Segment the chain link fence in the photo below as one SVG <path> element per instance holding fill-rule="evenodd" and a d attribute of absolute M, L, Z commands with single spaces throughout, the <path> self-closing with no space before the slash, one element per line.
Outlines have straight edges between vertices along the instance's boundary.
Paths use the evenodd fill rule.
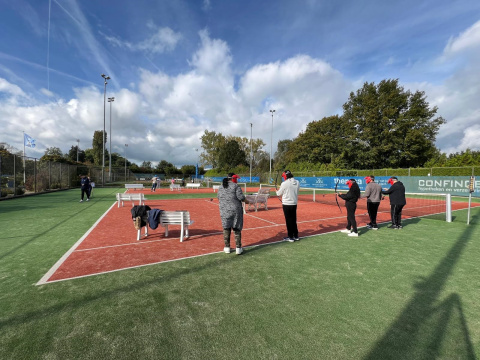
<path fill-rule="evenodd" d="M 74 165 L 49 161 L 40 161 L 36 158 L 24 157 L 19 155 L 9 154 L 2 154 L 0 157 L 0 199 L 25 195 L 79 187 L 81 175 L 87 175 L 98 186 L 107 185 L 120 182 L 126 182 L 135 181 L 135 176 L 129 169 L 123 168 L 113 168 L 110 174 L 107 167 L 102 173 L 102 167 L 90 165 Z"/>
<path fill-rule="evenodd" d="M 363 177 L 372 175 L 375 176 L 480 176 L 480 166 L 471 166 L 467 167 L 441 167 L 393 169 L 352 170 L 318 171 L 291 171 L 295 177 Z M 271 178 L 269 172 L 257 174 L 255 175 L 260 177 L 260 183 L 269 183 L 277 177 L 277 170 L 272 171 Z M 281 182 L 280 176 L 282 172 L 280 170 L 278 177 L 278 183 Z M 243 175 L 239 174 L 239 175 L 247 177 L 247 175 Z"/>

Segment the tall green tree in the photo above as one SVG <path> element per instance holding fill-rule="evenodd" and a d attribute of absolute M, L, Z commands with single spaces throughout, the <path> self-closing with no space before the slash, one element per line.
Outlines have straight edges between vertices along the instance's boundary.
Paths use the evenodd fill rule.
<path fill-rule="evenodd" d="M 218 168 L 223 170 L 228 171 L 240 165 L 248 165 L 245 152 L 241 149 L 237 141 L 233 140 L 230 140 L 226 142 L 225 146 L 221 148 L 219 156 L 219 161 Z"/>
<path fill-rule="evenodd" d="M 282 140 L 278 141 L 277 146 L 277 150 L 274 155 L 275 170 L 276 169 L 285 169 L 285 167 L 288 163 L 287 155 L 289 147 L 292 143 L 293 141 L 289 139 L 284 139 L 286 140 Z"/>
<path fill-rule="evenodd" d="M 157 165 L 155 168 L 155 171 L 160 174 L 166 174 L 164 175 L 174 174 L 177 172 L 177 168 L 172 164 L 169 162 L 165 160 L 161 160 Z"/>
<path fill-rule="evenodd" d="M 196 169 L 195 165 L 183 165 L 180 169 L 180 171 L 184 177 L 188 177 L 192 175 L 195 175 Z"/>
<path fill-rule="evenodd" d="M 400 86 L 397 79 L 382 80 L 379 84 L 367 83 L 355 93 L 351 93 L 348 101 L 343 105 L 344 113 L 342 117 L 344 122 L 347 136 L 344 155 L 350 167 L 360 169 L 390 167 L 421 167 L 437 152 L 434 144 L 439 128 L 446 121 L 441 117 L 436 117 L 437 108 L 429 106 L 424 92 L 418 91 L 411 93 Z"/>
<path fill-rule="evenodd" d="M 144 172 L 150 173 L 151 172 L 155 169 L 152 168 L 152 162 L 150 161 L 143 161 L 140 166 L 140 168 L 144 169 Z"/>
<path fill-rule="evenodd" d="M 56 147 L 47 147 L 45 151 L 43 156 L 40 159 L 40 161 L 51 161 L 63 163 L 69 162 L 68 158 L 64 156 L 60 148 Z"/>
<path fill-rule="evenodd" d="M 70 161 L 75 162 L 77 161 L 77 150 L 78 152 L 78 161 L 83 163 L 84 161 L 85 163 L 85 152 L 79 149 L 79 147 L 77 146 L 72 145 L 68 153 L 66 156 Z"/>
<path fill-rule="evenodd" d="M 305 131 L 300 133 L 291 143 L 286 143 L 285 158 L 285 163 L 302 162 L 316 164 L 326 164 L 334 162 L 337 159 L 342 157 L 347 153 L 349 146 L 346 140 L 354 131 L 354 128 L 347 123 L 338 115 L 334 115 L 309 123 Z"/>
<path fill-rule="evenodd" d="M 103 152 L 104 146 L 107 142 L 107 133 L 105 133 L 105 139 L 103 139 L 103 130 L 98 130 L 94 132 L 94 134 L 92 143 L 93 151 L 93 156 L 94 162 L 92 162 L 96 165 L 102 165 L 103 162 L 102 159 Z M 108 151 L 105 145 L 105 159 L 109 158 L 108 157 Z M 105 143 L 102 142 L 105 141 Z"/>
<path fill-rule="evenodd" d="M 84 162 L 92 164 L 95 164 L 95 154 L 93 149 L 87 149 L 84 151 L 85 157 Z M 100 157 L 101 159 L 101 155 L 100 153 Z"/>
<path fill-rule="evenodd" d="M 219 164 L 219 160 L 220 152 L 224 145 L 226 141 L 225 137 L 220 133 L 217 134 L 215 131 L 211 131 L 205 130 L 205 131 L 201 138 L 201 146 L 203 151 L 200 155 L 200 163 L 203 165 L 210 165 L 214 168 L 217 168 Z"/>

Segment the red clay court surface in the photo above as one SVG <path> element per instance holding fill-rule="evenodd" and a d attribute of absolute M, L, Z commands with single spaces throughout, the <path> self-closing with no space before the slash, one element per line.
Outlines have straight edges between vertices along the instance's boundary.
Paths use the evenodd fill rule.
<path fill-rule="evenodd" d="M 194 223 L 189 228 L 189 238 L 179 242 L 180 226 L 169 226 L 169 236 L 165 237 L 164 227 L 160 226 L 154 230 L 148 229 L 149 235 L 145 237 L 143 227 L 141 240 L 137 241 L 137 231 L 134 227 L 131 215 L 131 201 L 126 201 L 124 207 L 118 208 L 116 201 L 112 206 L 93 226 L 44 276 L 37 285 L 143 266 L 215 253 L 223 251 L 223 237 L 218 205 L 216 195 L 210 190 L 213 199 L 147 200 L 145 205 L 164 210 L 188 210 Z M 248 211 L 244 218 L 244 227 L 242 233 L 242 245 L 247 248 L 246 254 L 248 255 L 248 247 L 268 244 L 281 241 L 286 235 L 286 229 L 280 201 L 274 196 L 268 200 L 268 210 Z M 342 214 L 336 205 L 327 205 L 310 202 L 300 201 L 297 210 L 297 220 L 300 238 L 341 230 L 346 226 L 346 210 L 343 205 L 343 201 L 339 198 Z M 431 202 L 415 199 L 407 199 L 407 204 L 403 212 L 403 219 L 444 212 L 445 203 Z M 388 199 L 381 202 L 377 223 L 390 222 L 390 209 Z M 365 208 L 365 200 L 360 200 L 356 214 L 358 227 L 364 226 L 368 221 Z M 467 208 L 468 203 L 452 202 L 452 210 Z M 186 189 L 182 193 L 199 193 L 200 189 Z M 366 229 L 359 229 L 360 237 L 355 239 L 361 240 Z M 231 239 L 231 246 L 235 247 L 233 233 Z M 171 192 L 161 188 L 157 193 Z M 142 190 L 148 199 L 149 190 Z M 236 256 L 234 253 L 226 256 Z"/>

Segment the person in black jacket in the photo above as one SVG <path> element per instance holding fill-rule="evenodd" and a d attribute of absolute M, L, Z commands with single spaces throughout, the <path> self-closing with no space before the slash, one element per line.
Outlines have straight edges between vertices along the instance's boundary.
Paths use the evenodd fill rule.
<path fill-rule="evenodd" d="M 84 198 L 85 193 L 87 197 L 87 199 L 86 201 L 89 201 L 90 197 L 90 183 L 89 178 L 85 175 L 81 175 L 81 181 L 80 179 L 81 189 L 81 198 L 80 202 L 83 202 Z"/>
<path fill-rule="evenodd" d="M 385 188 L 381 193 L 385 195 L 389 195 L 390 202 L 391 208 L 391 219 L 392 223 L 388 228 L 397 229 L 402 229 L 401 221 L 402 209 L 406 205 L 405 188 L 402 182 L 399 181 L 397 177 L 392 177 L 387 181 L 391 186 L 389 189 Z"/>
<path fill-rule="evenodd" d="M 351 179 L 346 182 L 350 190 L 345 194 L 339 193 L 339 197 L 345 200 L 345 206 L 347 210 L 347 224 L 346 229 L 340 231 L 346 233 L 350 236 L 358 237 L 357 222 L 356 224 L 355 213 L 357 206 L 357 202 L 360 197 L 360 190 L 358 185 L 355 179 Z"/>

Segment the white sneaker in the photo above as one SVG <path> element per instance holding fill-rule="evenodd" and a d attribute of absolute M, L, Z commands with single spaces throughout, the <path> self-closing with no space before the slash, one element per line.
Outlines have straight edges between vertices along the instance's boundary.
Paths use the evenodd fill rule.
<path fill-rule="evenodd" d="M 344 229 L 339 232 L 344 233 L 350 234 L 351 232 L 352 231 L 348 229 Z"/>
<path fill-rule="evenodd" d="M 229 254 L 231 251 L 230 247 L 224 247 L 224 252 L 227 254 Z"/>
<path fill-rule="evenodd" d="M 352 232 L 348 234 L 348 236 L 357 237 L 359 236 L 358 233 Z"/>
<path fill-rule="evenodd" d="M 80 203 L 84 201 L 82 200 L 80 200 Z"/>
<path fill-rule="evenodd" d="M 241 248 L 236 248 L 236 254 L 239 255 L 243 253 L 243 248 L 239 247 Z"/>
<path fill-rule="evenodd" d="M 87 198 L 86 200 L 88 203 L 89 199 L 89 198 Z"/>

